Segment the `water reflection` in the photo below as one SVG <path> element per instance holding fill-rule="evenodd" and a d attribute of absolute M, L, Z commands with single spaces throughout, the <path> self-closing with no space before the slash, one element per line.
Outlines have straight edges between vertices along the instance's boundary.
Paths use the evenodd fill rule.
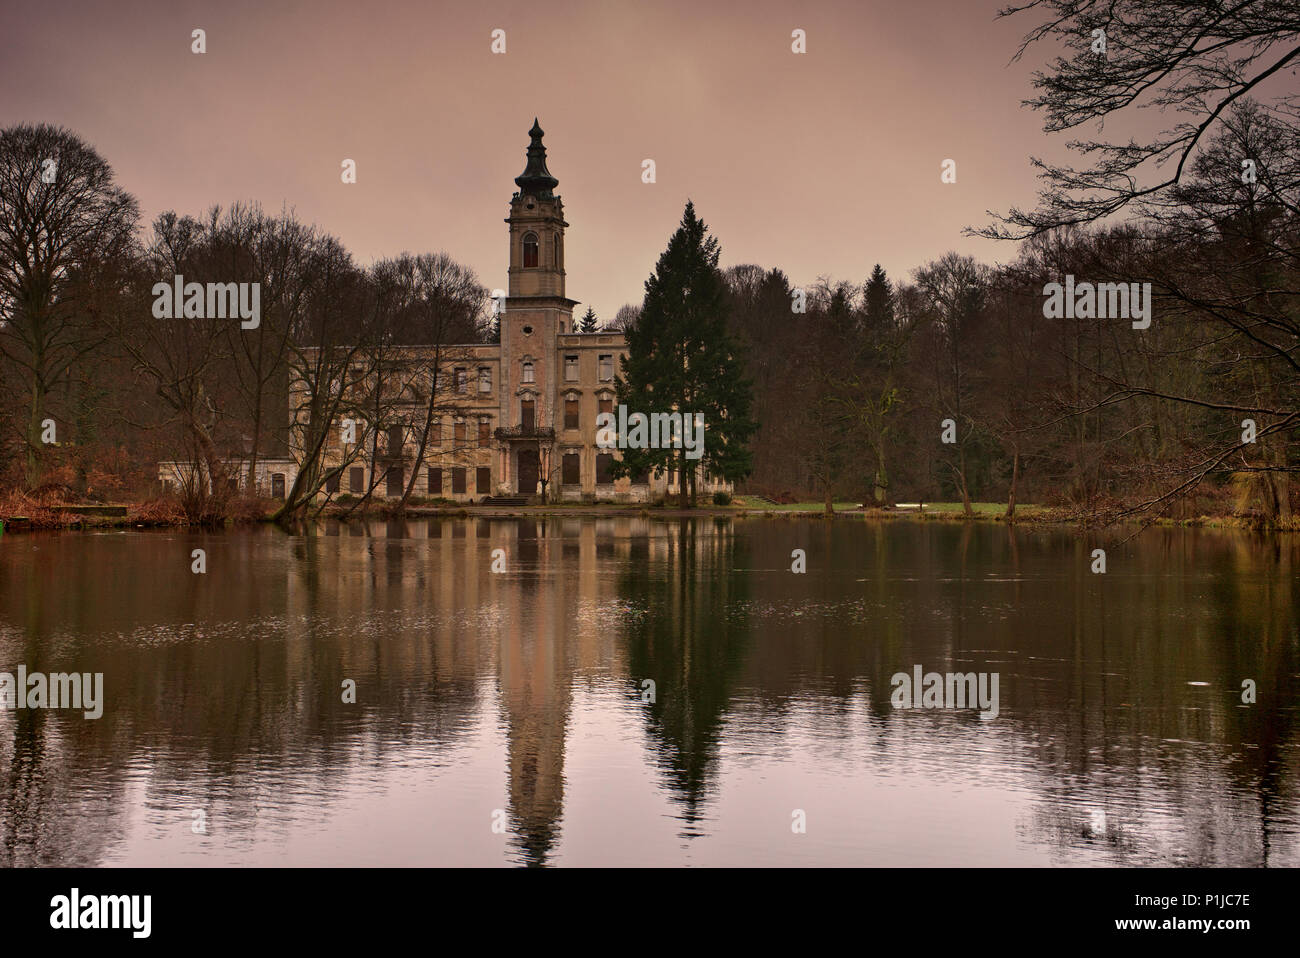
<path fill-rule="evenodd" d="M 1298 864 L 1296 541 L 1199 530 L 1153 530 L 1109 555 L 1106 576 L 1089 573 L 1091 544 L 1065 533 L 984 525 L 623 518 L 324 522 L 289 534 L 276 530 L 6 536 L 0 543 L 0 668 L 105 673 L 105 717 L 26 709 L 0 712 L 0 863 L 8 865 L 172 864 Z M 919 664 L 933 671 L 998 671 L 1000 716 L 982 723 L 974 711 L 891 709 L 890 676 Z M 190 573 L 191 549 L 207 550 L 207 575 Z M 807 551 L 807 574 L 790 572 L 793 548 Z M 807 834 L 791 832 L 794 810 L 807 814 Z M 1242 704 L 1245 679 L 1257 683 L 1257 703 Z"/>

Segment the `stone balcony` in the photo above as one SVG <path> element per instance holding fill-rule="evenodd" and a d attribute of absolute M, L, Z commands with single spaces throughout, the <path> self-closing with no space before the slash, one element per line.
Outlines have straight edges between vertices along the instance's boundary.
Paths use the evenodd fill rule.
<path fill-rule="evenodd" d="M 554 442 L 556 435 L 554 428 L 549 427 L 516 425 L 509 427 L 500 427 L 494 430 L 495 438 L 500 441 L 508 441 L 521 440 Z"/>

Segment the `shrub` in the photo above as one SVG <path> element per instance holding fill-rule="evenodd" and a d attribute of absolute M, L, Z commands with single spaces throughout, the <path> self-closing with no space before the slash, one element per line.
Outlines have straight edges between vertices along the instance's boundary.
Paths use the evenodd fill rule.
<path fill-rule="evenodd" d="M 713 498 L 714 505 L 719 506 L 729 506 L 732 502 L 732 496 L 728 493 L 724 491 L 719 491 L 714 493 Z"/>

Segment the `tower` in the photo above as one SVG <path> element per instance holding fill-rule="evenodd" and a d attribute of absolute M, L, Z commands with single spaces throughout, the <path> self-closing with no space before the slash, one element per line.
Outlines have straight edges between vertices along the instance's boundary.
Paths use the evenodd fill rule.
<path fill-rule="evenodd" d="M 530 299 L 541 298 L 564 300 L 565 280 L 563 253 L 564 230 L 568 225 L 563 218 L 563 202 L 553 191 L 558 183 L 546 167 L 546 151 L 542 141 L 544 133 L 536 119 L 530 131 L 531 142 L 528 148 L 526 169 L 514 181 L 520 189 L 512 195 L 511 214 L 506 221 L 510 226 L 509 296 Z"/>
<path fill-rule="evenodd" d="M 531 495 L 538 489 L 538 468 L 547 469 L 544 442 L 553 441 L 557 415 L 555 398 L 560 383 L 558 365 L 559 337 L 573 331 L 572 309 L 578 303 L 565 297 L 564 238 L 563 201 L 554 193 L 559 181 L 548 171 L 542 130 L 536 118 L 531 129 L 525 170 L 515 180 L 518 190 L 512 195 L 508 223 L 510 244 L 507 299 L 501 321 L 501 422 L 508 425 L 504 482 L 515 487 L 520 494 Z"/>

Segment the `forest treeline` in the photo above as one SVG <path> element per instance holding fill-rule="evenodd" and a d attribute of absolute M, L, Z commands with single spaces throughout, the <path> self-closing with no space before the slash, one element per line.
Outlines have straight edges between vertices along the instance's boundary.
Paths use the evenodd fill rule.
<path fill-rule="evenodd" d="M 208 521 L 231 515 L 254 488 L 259 458 L 292 456 L 303 464 L 277 512 L 298 513 L 355 458 L 376 453 L 393 423 L 423 427 L 465 384 L 451 382 L 445 371 L 474 345 L 492 338 L 488 293 L 470 270 L 443 253 L 399 256 L 362 268 L 336 237 L 299 221 L 289 209 L 271 215 L 252 203 L 213 208 L 196 217 L 166 211 L 142 228 L 135 199 L 117 184 L 109 163 L 74 133 L 47 125 L 20 125 L 0 132 L 0 439 L 5 450 L 0 485 L 37 503 L 51 500 L 137 502 L 160 497 L 159 462 L 190 464 L 175 475 L 185 519 Z M 341 463 L 327 463 L 326 449 L 339 441 L 328 429 L 347 417 L 360 424 L 356 441 Z M 242 323 L 221 297 L 257 285 L 256 320 Z M 176 283 L 185 291 L 184 301 L 160 306 Z M 412 359 L 400 347 L 412 344 L 432 345 Z M 253 515 L 265 510 L 245 501 Z"/>
<path fill-rule="evenodd" d="M 790 283 L 782 273 L 745 267 L 730 270 L 730 283 L 757 387 L 755 413 L 760 422 L 751 484 L 766 491 L 819 489 L 828 500 L 846 494 L 877 502 L 936 499 L 1024 501 L 1055 505 L 1086 519 L 1238 513 L 1267 524 L 1291 526 L 1296 452 L 1300 326 L 1300 0 L 1106 0 L 1020 0 L 997 12 L 1028 27 L 1012 61 L 1041 53 L 1026 105 L 1040 114 L 1045 135 L 1070 134 L 1067 163 L 1029 158 L 1040 184 L 1036 205 L 995 214 L 968 233 L 1019 245 L 995 267 L 950 253 L 894 279 L 877 270 L 857 280 L 819 282 L 807 316 L 789 316 Z M 1140 318 L 1099 309 L 1102 300 L 1061 303 L 1063 290 L 1100 287 L 1124 288 L 1152 292 Z M 1114 141 L 1103 138 L 1116 123 L 1125 135 Z"/>
<path fill-rule="evenodd" d="M 1233 114 L 1219 142 L 1203 156 L 1172 207 L 1153 217 L 1109 227 L 1061 227 L 1023 241 L 1013 262 L 995 267 L 951 252 L 895 280 L 877 266 L 860 284 L 824 279 L 806 291 L 807 313 L 791 313 L 797 291 L 781 270 L 739 265 L 726 271 L 733 319 L 755 386 L 754 472 L 747 486 L 765 494 L 871 502 L 970 501 L 1031 502 L 1059 507 L 1082 516 L 1246 514 L 1289 521 L 1298 424 L 1296 348 L 1300 337 L 1300 243 L 1296 212 L 1241 179 L 1240 155 L 1269 156 L 1283 144 L 1257 111 L 1245 106 Z M 1108 313 L 1106 295 L 1070 316 L 1049 316 L 1046 288 L 1071 276 L 1074 284 L 1151 284 L 1150 323 Z"/>

